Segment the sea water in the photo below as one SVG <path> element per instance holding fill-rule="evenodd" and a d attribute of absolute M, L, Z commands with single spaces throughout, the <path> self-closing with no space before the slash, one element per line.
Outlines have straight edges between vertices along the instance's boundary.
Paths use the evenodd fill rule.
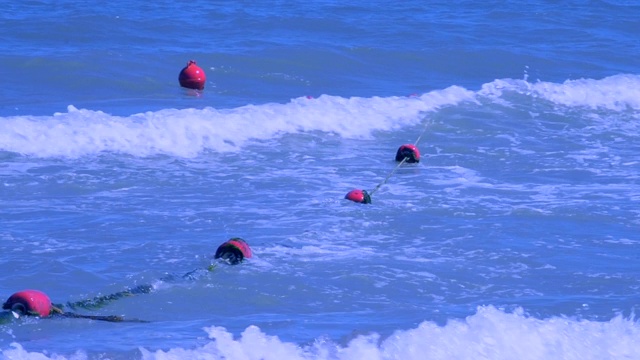
<path fill-rule="evenodd" d="M 0 50 L 0 287 L 3 300 L 22 289 L 38 289 L 62 306 L 151 284 L 151 293 L 125 296 L 96 308 L 72 310 L 90 316 L 123 315 L 125 323 L 61 317 L 12 319 L 0 324 L 0 355 L 10 359 L 640 359 L 640 325 L 636 317 L 640 302 L 640 136 L 639 5 L 631 1 L 513 2 L 443 2 L 283 1 L 259 2 L 26 1 L 5 3 L 1 15 Z M 248 241 L 255 256 L 232 267 L 212 259 L 217 247 L 233 236 Z M 178 87 L 178 72 L 193 59 L 208 75 L 203 92 Z M 396 163 L 395 152 L 403 144 L 416 144 L 422 156 L 418 164 Z M 371 205 L 343 199 L 354 188 L 371 192 Z"/>

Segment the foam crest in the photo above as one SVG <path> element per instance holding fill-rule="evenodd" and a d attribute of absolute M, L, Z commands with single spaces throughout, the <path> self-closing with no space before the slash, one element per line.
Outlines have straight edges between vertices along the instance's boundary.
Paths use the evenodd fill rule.
<path fill-rule="evenodd" d="M 397 331 L 385 340 L 377 334 L 358 336 L 344 346 L 325 340 L 317 340 L 314 344 L 301 347 L 266 334 L 254 326 L 249 327 L 236 339 L 222 327 L 212 327 L 205 329 L 213 341 L 198 349 L 191 350 L 179 349 L 151 352 L 143 349 L 143 359 L 172 359 L 205 357 L 215 359 L 432 359 L 546 359 L 553 358 L 610 359 L 637 358 L 640 354 L 640 349 L 634 344 L 640 332 L 640 325 L 633 320 L 617 317 L 608 322 L 582 321 L 558 317 L 542 320 L 526 316 L 521 309 L 509 314 L 489 306 L 479 308 L 476 314 L 462 320 L 454 320 L 443 326 L 430 322 L 424 322 L 414 329 Z"/>
<path fill-rule="evenodd" d="M 167 350 L 151 351 L 140 347 L 141 358 L 145 360 L 161 359 L 165 360 L 176 359 L 266 359 L 289 360 L 324 359 L 328 360 L 391 359 L 493 359 L 565 359 L 570 358 L 590 360 L 640 358 L 640 349 L 637 345 L 637 340 L 640 335 L 640 324 L 634 319 L 618 316 L 607 322 L 599 322 L 558 317 L 539 319 L 526 315 L 522 309 L 506 312 L 491 306 L 478 307 L 477 313 L 464 319 L 451 320 L 443 326 L 427 321 L 420 324 L 417 328 L 397 331 L 385 338 L 376 333 L 357 336 L 343 345 L 324 338 L 319 338 L 309 345 L 300 345 L 282 340 L 276 336 L 266 334 L 256 326 L 249 326 L 237 338 L 223 327 L 215 326 L 204 328 L 211 340 L 202 346 L 191 349 L 178 347 Z M 41 359 L 87 359 L 87 354 L 81 349 L 68 356 L 27 351 L 18 343 L 14 343 L 0 353 L 2 358 Z"/>
<path fill-rule="evenodd" d="M 249 105 L 233 109 L 167 109 L 124 117 L 113 116 L 100 111 L 81 109 L 69 106 L 67 113 L 57 113 L 50 117 L 23 116 L 4 118 L 0 123 L 0 150 L 41 157 L 77 157 L 104 152 L 123 153 L 141 157 L 159 154 L 165 154 L 182 157 L 193 157 L 204 151 L 228 152 L 237 151 L 249 141 L 270 139 L 288 133 L 319 131 L 334 133 L 346 138 L 370 138 L 373 131 L 393 129 L 408 124 L 413 124 L 422 120 L 421 113 L 434 110 L 441 106 L 452 105 L 471 97 L 472 93 L 461 88 L 453 87 L 416 97 L 362 98 L 346 98 L 324 95 L 316 99 L 298 98 L 286 104 Z"/>
<path fill-rule="evenodd" d="M 572 107 L 585 107 L 593 109 L 605 109 L 615 111 L 640 110 L 640 75 L 620 74 L 600 79 L 586 79 L 568 80 L 562 83 L 556 83 L 540 81 L 533 83 L 523 80 L 506 79 L 496 80 L 483 86 L 479 94 L 484 96 L 497 97 L 503 96 L 505 92 L 513 91 L 523 94 L 548 100 L 556 104 Z"/>
<path fill-rule="evenodd" d="M 557 84 L 541 82 L 532 85 L 532 90 L 536 92 L 539 96 L 556 103 L 568 106 L 584 106 L 592 108 L 603 108 L 616 111 L 622 111 L 630 109 L 640 110 L 640 76 L 632 75 L 617 75 L 598 80 L 590 79 L 568 80 L 561 84 Z"/>
<path fill-rule="evenodd" d="M 78 351 L 72 355 L 67 356 L 55 354 L 50 354 L 35 352 L 30 352 L 24 349 L 23 346 L 16 342 L 10 343 L 10 348 L 5 350 L 0 351 L 0 359 L 13 360 L 13 359 L 32 360 L 43 360 L 47 359 L 54 360 L 84 360 L 88 359 L 86 353 L 82 351 Z"/>

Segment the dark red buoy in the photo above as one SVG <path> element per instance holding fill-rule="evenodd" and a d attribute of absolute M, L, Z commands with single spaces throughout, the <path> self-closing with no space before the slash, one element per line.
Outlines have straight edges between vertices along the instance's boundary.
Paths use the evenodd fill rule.
<path fill-rule="evenodd" d="M 245 258 L 252 258 L 252 252 L 248 244 L 243 239 L 239 238 L 233 238 L 220 245 L 216 251 L 214 258 L 216 259 L 220 258 L 228 262 L 229 264 L 234 265 L 239 263 Z"/>
<path fill-rule="evenodd" d="M 420 153 L 418 149 L 415 145 L 411 144 L 404 144 L 398 149 L 396 155 L 395 160 L 399 162 L 406 158 L 406 163 L 418 163 L 420 160 Z"/>
<path fill-rule="evenodd" d="M 365 204 L 369 204 L 371 203 L 371 199 L 369 194 L 368 194 L 366 190 L 355 189 L 346 194 L 345 199 L 347 199 L 356 202 Z"/>
<path fill-rule="evenodd" d="M 52 308 L 51 302 L 48 296 L 43 292 L 36 290 L 23 290 L 10 296 L 8 300 L 3 304 L 2 308 L 6 310 L 10 310 L 22 315 L 34 315 L 42 317 L 47 317 L 50 315 Z"/>
<path fill-rule="evenodd" d="M 186 66 L 186 67 L 182 69 L 179 75 L 179 82 L 182 87 L 199 90 L 203 90 L 206 80 L 206 76 L 202 68 L 199 67 L 194 60 L 190 60 Z"/>

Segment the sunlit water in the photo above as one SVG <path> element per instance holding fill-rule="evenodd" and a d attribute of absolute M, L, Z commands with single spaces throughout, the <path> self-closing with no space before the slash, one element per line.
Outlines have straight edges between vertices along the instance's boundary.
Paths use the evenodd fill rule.
<path fill-rule="evenodd" d="M 638 311 L 639 261 L 640 78 L 634 58 L 639 51 L 634 28 L 638 5 L 607 2 L 576 6 L 535 3 L 524 6 L 466 2 L 431 4 L 405 2 L 396 5 L 353 2 L 272 3 L 244 5 L 115 2 L 98 7 L 85 1 L 13 3 L 0 18 L 4 27 L 0 64 L 7 75 L 0 93 L 0 231 L 2 292 L 6 298 L 21 289 L 39 289 L 59 305 L 111 294 L 143 284 L 153 285 L 152 293 L 122 298 L 96 309 L 75 309 L 86 315 L 117 315 L 147 321 L 115 323 L 67 318 L 5 320 L 0 327 L 0 350 L 3 358 L 58 359 L 640 359 Z M 211 259 L 218 245 L 236 235 L 250 243 L 254 257 L 235 267 Z M 209 75 L 202 93 L 179 88 L 176 75 L 193 58 Z M 394 154 L 401 144 L 417 144 L 423 157 L 419 164 L 396 164 Z M 372 205 L 359 204 L 343 199 L 352 188 L 372 192 Z"/>

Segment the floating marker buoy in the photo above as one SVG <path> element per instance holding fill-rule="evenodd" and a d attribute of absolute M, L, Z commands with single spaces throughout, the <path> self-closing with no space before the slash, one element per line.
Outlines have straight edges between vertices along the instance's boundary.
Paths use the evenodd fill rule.
<path fill-rule="evenodd" d="M 233 238 L 220 245 L 216 251 L 214 258 L 216 259 L 220 258 L 228 262 L 229 264 L 234 265 L 239 263 L 245 258 L 252 258 L 252 252 L 249 246 L 243 239 L 239 238 Z"/>
<path fill-rule="evenodd" d="M 366 190 L 355 189 L 346 194 L 345 199 L 347 199 L 356 202 L 366 204 L 370 204 L 371 200 L 370 196 Z"/>
<path fill-rule="evenodd" d="M 52 308 L 51 302 L 48 296 L 43 292 L 36 290 L 23 290 L 10 296 L 8 300 L 3 304 L 2 308 L 6 310 L 10 310 L 21 315 L 36 315 L 44 318 L 50 315 Z"/>
<path fill-rule="evenodd" d="M 406 158 L 406 163 L 418 163 L 420 160 L 420 153 L 418 149 L 415 145 L 411 144 L 404 144 L 398 149 L 396 155 L 395 160 L 399 162 Z"/>
<path fill-rule="evenodd" d="M 199 67 L 194 60 L 190 60 L 186 66 L 186 67 L 182 69 L 179 75 L 179 82 L 182 87 L 199 90 L 203 90 L 206 80 L 206 76 L 202 68 Z"/>

